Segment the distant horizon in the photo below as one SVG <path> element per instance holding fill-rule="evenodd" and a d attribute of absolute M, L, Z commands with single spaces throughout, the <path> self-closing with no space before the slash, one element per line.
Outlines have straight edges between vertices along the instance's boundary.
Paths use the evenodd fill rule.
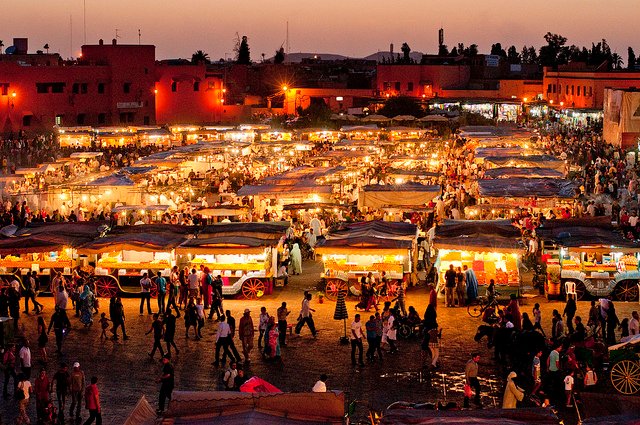
<path fill-rule="evenodd" d="M 141 34 L 141 44 L 156 45 L 156 59 L 189 59 L 196 50 L 206 51 L 212 61 L 234 58 L 233 46 L 236 33 L 248 36 L 252 62 L 261 62 L 263 52 L 266 58 L 271 58 L 279 47 L 286 47 L 288 21 L 290 53 L 335 54 L 353 58 L 360 58 L 379 52 L 389 51 L 389 45 L 394 43 L 394 51 L 399 53 L 402 42 L 407 42 L 413 51 L 436 55 L 438 48 L 438 29 L 442 27 L 449 50 L 461 42 L 467 46 L 476 43 L 481 54 L 488 54 L 493 43 L 500 42 L 505 50 L 513 44 L 519 53 L 524 45 L 539 49 L 545 42 L 543 37 L 548 31 L 568 38 L 567 44 L 590 48 L 591 44 L 606 39 L 612 50 L 622 57 L 626 65 L 627 47 L 632 47 L 640 55 L 640 35 L 635 31 L 638 14 L 637 4 L 631 0 L 612 0 L 606 4 L 590 0 L 564 0 L 560 3 L 547 0 L 507 3 L 497 0 L 485 0 L 478 8 L 478 2 L 460 0 L 446 4 L 431 4 L 418 0 L 402 0 L 391 3 L 379 0 L 371 0 L 367 3 L 332 0 L 316 3 L 287 0 L 277 0 L 268 4 L 254 0 L 237 1 L 221 0 L 214 3 L 204 0 L 154 2 L 150 0 L 99 2 L 95 0 L 22 0 L 19 4 L 3 7 L 9 18 L 3 24 L 0 40 L 4 42 L 3 50 L 12 43 L 13 38 L 29 37 L 29 51 L 43 50 L 44 44 L 49 44 L 51 52 L 60 53 L 63 58 L 77 57 L 85 38 L 83 1 L 86 2 L 86 44 L 97 44 L 101 37 L 107 45 L 118 34 L 118 44 L 138 44 L 138 28 Z"/>

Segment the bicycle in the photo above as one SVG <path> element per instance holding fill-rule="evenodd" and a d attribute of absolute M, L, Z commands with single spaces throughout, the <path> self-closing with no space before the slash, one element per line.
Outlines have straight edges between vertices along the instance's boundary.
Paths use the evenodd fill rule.
<path fill-rule="evenodd" d="M 473 301 L 467 306 L 467 311 L 470 316 L 476 318 L 482 316 L 485 311 L 490 308 L 494 309 L 499 308 L 499 304 L 497 300 L 498 292 L 495 292 L 495 295 L 492 300 L 482 296 L 477 298 Z"/>

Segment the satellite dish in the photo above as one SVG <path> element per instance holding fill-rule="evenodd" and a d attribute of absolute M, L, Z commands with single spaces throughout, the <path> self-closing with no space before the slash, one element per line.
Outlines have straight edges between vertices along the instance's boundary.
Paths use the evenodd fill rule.
<path fill-rule="evenodd" d="M 5 51 L 6 54 L 14 54 L 16 51 L 16 47 L 14 46 L 9 46 Z"/>

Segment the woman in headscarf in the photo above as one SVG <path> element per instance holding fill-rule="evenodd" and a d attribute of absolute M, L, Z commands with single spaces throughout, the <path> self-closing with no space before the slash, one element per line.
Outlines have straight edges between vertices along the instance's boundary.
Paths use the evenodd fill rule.
<path fill-rule="evenodd" d="M 274 316 L 270 316 L 268 322 L 266 332 L 265 354 L 271 359 L 275 358 L 279 359 L 281 355 L 279 339 L 279 331 L 276 325 Z"/>
<path fill-rule="evenodd" d="M 298 274 L 298 275 L 302 273 L 302 261 L 300 248 L 298 243 L 295 243 L 292 248 L 290 254 L 291 263 L 293 274 Z"/>
<path fill-rule="evenodd" d="M 80 321 L 86 326 L 84 327 L 92 325 L 93 319 L 92 317 L 93 313 L 94 301 L 95 297 L 88 284 L 85 284 L 82 292 L 79 297 L 80 307 Z"/>
<path fill-rule="evenodd" d="M 513 379 L 517 377 L 516 372 L 512 371 L 508 376 L 504 394 L 502 408 L 505 409 L 515 409 L 516 407 L 517 401 L 522 401 L 524 397 L 524 391 L 516 385 Z"/>

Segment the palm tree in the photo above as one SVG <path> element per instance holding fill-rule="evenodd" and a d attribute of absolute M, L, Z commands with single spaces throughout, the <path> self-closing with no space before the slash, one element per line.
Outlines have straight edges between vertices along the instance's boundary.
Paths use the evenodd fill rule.
<path fill-rule="evenodd" d="M 611 61 L 613 69 L 620 69 L 622 66 L 624 62 L 622 58 L 619 54 L 615 53 L 612 53 L 611 56 Z"/>
<path fill-rule="evenodd" d="M 210 59 L 208 54 L 202 50 L 197 50 L 197 51 L 193 53 L 191 60 L 192 64 L 208 64 L 210 63 Z"/>

